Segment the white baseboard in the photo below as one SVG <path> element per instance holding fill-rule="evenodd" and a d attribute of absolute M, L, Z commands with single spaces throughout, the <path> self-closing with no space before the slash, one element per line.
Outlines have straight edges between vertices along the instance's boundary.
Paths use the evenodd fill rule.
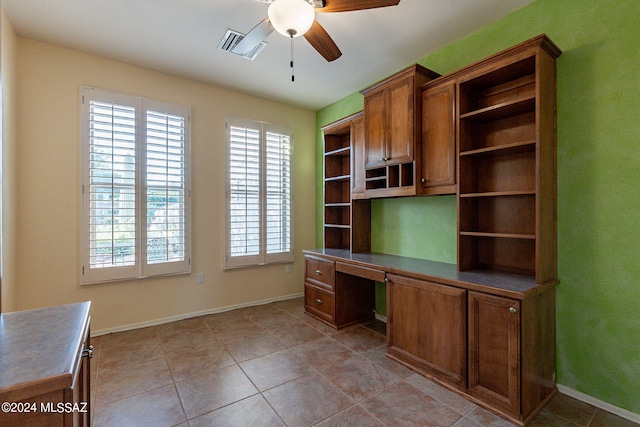
<path fill-rule="evenodd" d="M 257 306 L 267 304 L 274 302 L 287 300 L 302 297 L 304 293 L 299 293 L 282 297 L 273 298 L 246 303 L 229 306 L 213 309 L 189 313 L 143 322 L 98 330 L 91 331 L 91 336 L 95 337 L 112 333 L 120 332 L 148 327 L 186 319 L 196 317 L 212 314 L 220 313 L 246 307 Z"/>
<path fill-rule="evenodd" d="M 374 310 L 375 316 L 376 319 L 381 321 L 385 323 L 387 323 L 387 319 L 386 316 L 382 315 L 378 313 Z"/>
<path fill-rule="evenodd" d="M 640 423 L 640 415 L 600 400 L 596 398 L 560 384 L 557 383 L 558 391 L 564 394 L 586 403 L 636 423 Z"/>

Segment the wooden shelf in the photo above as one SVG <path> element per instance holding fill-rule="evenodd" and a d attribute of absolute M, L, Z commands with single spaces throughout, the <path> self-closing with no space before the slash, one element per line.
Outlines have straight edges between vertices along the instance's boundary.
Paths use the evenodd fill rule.
<path fill-rule="evenodd" d="M 351 228 L 350 225 L 338 224 L 325 224 L 324 226 L 327 228 L 336 228 L 345 229 L 349 229 Z"/>
<path fill-rule="evenodd" d="M 476 122 L 486 122 L 493 121 L 533 111 L 535 110 L 535 96 L 527 96 L 526 98 L 522 98 L 490 106 L 463 114 L 460 115 L 460 119 L 469 120 Z"/>
<path fill-rule="evenodd" d="M 471 193 L 460 193 L 460 198 L 471 198 L 492 197 L 499 197 L 514 196 L 531 195 L 535 196 L 536 194 L 535 189 L 530 191 L 511 191 L 493 192 Z"/>
<path fill-rule="evenodd" d="M 460 152 L 460 157 L 469 156 L 473 156 L 482 157 L 494 155 L 506 155 L 513 154 L 535 150 L 536 142 L 535 140 L 527 140 L 529 141 L 524 141 L 509 143 L 477 149 Z"/>
<path fill-rule="evenodd" d="M 375 176 L 377 177 L 366 178 L 365 180 L 366 182 L 377 181 L 384 181 L 388 178 L 385 176 Z"/>
<path fill-rule="evenodd" d="M 328 156 L 349 156 L 351 151 L 350 147 L 343 147 L 338 149 L 324 153 L 325 157 Z"/>
<path fill-rule="evenodd" d="M 500 233 L 478 232 L 464 231 L 460 231 L 460 235 L 463 236 L 487 237 L 492 238 L 499 238 L 520 239 L 524 239 L 535 240 L 536 237 L 535 234 L 514 234 Z"/>
<path fill-rule="evenodd" d="M 327 177 L 325 178 L 325 182 L 338 181 L 346 181 L 350 180 L 350 175 L 341 175 L 339 176 L 331 177 Z"/>

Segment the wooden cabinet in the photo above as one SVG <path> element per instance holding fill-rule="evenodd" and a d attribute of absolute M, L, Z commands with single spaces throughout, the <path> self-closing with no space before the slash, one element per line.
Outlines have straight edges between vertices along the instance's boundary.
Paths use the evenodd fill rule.
<path fill-rule="evenodd" d="M 365 119 L 364 140 L 365 194 L 367 198 L 416 195 L 416 176 L 415 154 L 421 135 L 420 86 L 426 82 L 440 75 L 416 64 L 360 92 L 364 95 L 364 115 Z"/>
<path fill-rule="evenodd" d="M 352 163 L 356 161 L 362 161 L 362 157 L 352 156 L 354 148 L 362 153 L 362 111 L 321 128 L 324 134 L 324 247 L 330 248 L 349 249 L 355 251 L 370 251 L 370 202 L 366 200 L 352 201 L 352 191 L 358 191 L 357 195 L 364 196 L 364 186 L 362 173 L 357 177 L 352 176 Z"/>
<path fill-rule="evenodd" d="M 466 291 L 462 289 L 390 274 L 387 278 L 387 293 L 388 355 L 409 365 L 428 376 L 437 378 L 464 390 L 466 386 L 467 322 Z"/>
<path fill-rule="evenodd" d="M 469 292 L 469 394 L 515 414 L 519 413 L 520 394 L 520 301 L 474 292 Z"/>
<path fill-rule="evenodd" d="M 426 195 L 435 194 L 456 194 L 456 129 L 455 125 L 456 99 L 456 88 L 455 81 L 449 80 L 437 80 L 426 84 L 422 88 L 422 131 L 420 181 L 422 193 Z"/>
<path fill-rule="evenodd" d="M 387 277 L 388 351 L 389 356 L 517 424 L 526 425 L 556 392 L 555 376 L 556 195 L 556 59 L 562 52 L 543 34 L 436 80 L 431 72 L 415 65 L 361 92 L 365 95 L 364 131 L 353 117 L 346 128 L 344 123 L 328 131 L 352 143 L 344 152 L 329 138 L 327 156 L 336 158 L 336 172 L 326 175 L 325 186 L 349 174 L 351 187 L 328 191 L 325 201 L 325 232 L 334 220 L 352 233 L 347 244 L 326 244 L 337 241 L 326 238 L 321 258 L 335 262 L 333 281 L 314 277 L 314 260 L 310 260 L 305 286 L 306 312 L 338 328 L 372 316 L 374 282 Z M 369 252 L 370 234 L 355 239 L 357 202 L 367 202 L 369 198 L 451 193 L 457 192 L 457 264 L 445 264 Z M 334 206 L 348 206 L 349 214 L 329 216 L 326 211 Z M 350 155 L 349 172 L 337 158 L 349 149 Z M 366 205 L 366 229 L 370 228 L 370 205 Z M 353 196 L 349 205 L 344 201 L 349 188 Z"/>
<path fill-rule="evenodd" d="M 555 83 L 555 60 L 561 52 L 546 37 L 540 36 L 465 69 L 458 77 L 459 98 L 457 119 L 459 147 L 458 180 L 459 189 L 458 206 L 458 265 L 460 270 L 497 270 L 534 276 L 538 284 L 556 279 L 556 222 Z"/>
<path fill-rule="evenodd" d="M 554 394 L 556 373 L 555 366 L 555 292 L 553 286 L 546 286 L 536 291 L 526 294 L 522 300 L 470 291 L 468 295 L 469 395 L 479 399 L 498 412 L 505 414 L 519 424 L 527 424 Z"/>
<path fill-rule="evenodd" d="M 367 272 L 367 277 L 353 276 L 349 274 L 340 272 L 335 261 L 312 255 L 305 255 L 305 285 L 304 290 L 305 312 L 331 326 L 338 329 L 363 321 L 369 320 L 374 317 L 375 291 L 373 278 L 384 277 L 384 273 Z"/>
<path fill-rule="evenodd" d="M 0 376 L 0 401 L 21 406 L 22 410 L 13 411 L 11 406 L 0 415 L 0 425 L 5 426 L 54 426 L 73 427 L 90 426 L 90 360 L 92 353 L 89 335 L 89 302 L 48 308 L 1 314 L 0 322 L 2 329 L 0 336 L 0 346 L 2 353 L 0 360 L 0 372 L 8 374 Z"/>

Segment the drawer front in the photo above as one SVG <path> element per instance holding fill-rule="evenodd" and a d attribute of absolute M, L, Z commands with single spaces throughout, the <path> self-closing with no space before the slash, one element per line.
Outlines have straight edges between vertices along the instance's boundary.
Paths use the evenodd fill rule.
<path fill-rule="evenodd" d="M 305 256 L 306 281 L 310 282 L 316 286 L 324 288 L 333 292 L 335 281 L 335 262 L 326 259 L 310 256 Z"/>
<path fill-rule="evenodd" d="M 367 267 L 344 263 L 338 262 L 336 264 L 336 271 L 351 275 L 376 281 L 380 282 L 384 282 L 386 274 L 385 271 Z"/>
<path fill-rule="evenodd" d="M 309 283 L 305 283 L 305 310 L 310 313 L 328 322 L 333 323 L 335 315 L 335 299 L 334 294 L 315 287 Z"/>

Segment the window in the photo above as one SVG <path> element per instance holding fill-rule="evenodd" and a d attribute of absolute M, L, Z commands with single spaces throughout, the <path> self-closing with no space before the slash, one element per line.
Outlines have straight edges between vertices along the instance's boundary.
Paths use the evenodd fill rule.
<path fill-rule="evenodd" d="M 293 143 L 291 129 L 262 122 L 232 117 L 227 117 L 225 122 L 227 151 L 226 186 L 226 247 L 225 268 L 231 268 L 280 262 L 293 262 L 292 233 L 292 178 L 291 174 Z"/>
<path fill-rule="evenodd" d="M 189 108 L 82 86 L 81 91 L 81 107 L 82 190 L 80 242 L 81 248 L 81 283 L 86 284 L 190 272 L 190 233 Z"/>

